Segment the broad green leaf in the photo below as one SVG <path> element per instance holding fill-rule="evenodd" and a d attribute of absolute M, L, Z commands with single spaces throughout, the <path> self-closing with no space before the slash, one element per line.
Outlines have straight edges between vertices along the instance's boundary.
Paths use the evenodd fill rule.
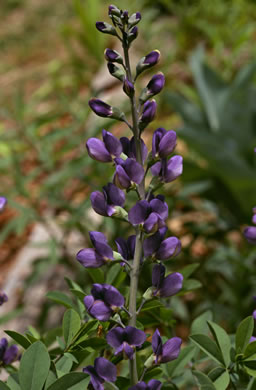
<path fill-rule="evenodd" d="M 7 334 L 15 341 L 25 349 L 27 349 L 31 344 L 29 340 L 24 336 L 23 335 L 18 333 L 14 331 L 12 331 L 6 330 L 5 333 Z"/>
<path fill-rule="evenodd" d="M 20 362 L 19 379 L 21 390 L 40 390 L 42 389 L 47 378 L 50 366 L 50 358 L 47 350 L 45 346 L 41 341 L 37 341 L 28 348 L 23 355 Z"/>
<path fill-rule="evenodd" d="M 89 383 L 90 379 L 87 374 L 79 372 L 74 372 L 66 374 L 53 383 L 47 390 L 68 390 L 73 389 L 73 385 L 75 389 L 75 385 L 79 385 L 82 387 L 77 387 L 77 389 L 75 390 L 82 390 L 86 389 L 86 382 Z"/>
<path fill-rule="evenodd" d="M 89 274 L 94 284 L 95 283 L 99 283 L 101 284 L 105 282 L 105 278 L 103 270 L 99 268 L 88 268 L 87 271 Z"/>
<path fill-rule="evenodd" d="M 186 365 L 190 362 L 194 355 L 195 351 L 196 350 L 194 346 L 188 346 L 184 348 L 183 348 L 180 353 L 177 359 L 174 360 L 170 362 L 166 365 L 167 372 L 170 377 L 174 377 L 180 375 L 184 370 Z"/>
<path fill-rule="evenodd" d="M 254 342 L 249 343 L 246 348 L 244 352 L 243 359 L 244 360 L 255 360 L 256 358 L 256 341 L 252 341 Z"/>
<path fill-rule="evenodd" d="M 11 390 L 9 386 L 6 385 L 8 384 L 6 384 L 0 380 L 0 390 Z"/>
<path fill-rule="evenodd" d="M 192 371 L 192 373 L 196 378 L 199 384 L 201 389 L 206 390 L 216 390 L 216 389 L 213 383 L 208 376 L 203 373 L 199 371 Z"/>
<path fill-rule="evenodd" d="M 218 390 L 226 390 L 229 384 L 230 380 L 229 372 L 223 368 L 221 367 L 215 367 L 208 375 L 210 379 L 211 379 L 214 384 L 215 388 Z"/>
<path fill-rule="evenodd" d="M 72 300 L 65 294 L 59 291 L 52 291 L 48 293 L 47 292 L 46 297 L 55 302 L 64 306 L 68 308 L 74 308 L 74 305 Z"/>
<path fill-rule="evenodd" d="M 197 289 L 202 287 L 202 283 L 200 281 L 190 278 L 192 279 L 187 279 L 184 281 L 182 289 L 180 293 L 181 294 L 185 292 L 186 292 Z"/>
<path fill-rule="evenodd" d="M 73 360 L 69 357 L 71 356 L 65 356 L 65 353 L 64 355 L 56 364 L 56 370 L 58 378 L 59 378 L 66 374 L 70 372 L 73 365 Z"/>
<path fill-rule="evenodd" d="M 198 268 L 200 264 L 198 263 L 194 263 L 192 264 L 191 264 L 183 268 L 180 272 L 183 276 L 185 278 L 189 278 L 194 271 Z"/>
<path fill-rule="evenodd" d="M 149 380 L 153 379 L 157 379 L 162 376 L 163 373 L 162 368 L 158 367 L 157 367 L 150 370 L 147 372 L 146 373 L 144 377 L 144 381 L 148 382 Z"/>
<path fill-rule="evenodd" d="M 105 339 L 104 338 L 94 337 L 89 337 L 91 338 L 87 338 L 83 341 L 78 342 L 74 345 L 79 345 L 80 347 L 85 348 L 90 347 L 94 349 L 101 349 L 105 347 L 106 347 L 107 344 Z"/>
<path fill-rule="evenodd" d="M 8 377 L 7 382 L 7 384 L 10 388 L 12 390 L 21 390 L 21 388 L 19 384 L 18 375 L 16 374 L 12 374 Z"/>
<path fill-rule="evenodd" d="M 52 371 L 50 370 L 47 377 L 45 384 L 45 388 L 48 389 L 49 386 L 54 383 L 57 379 L 56 374 Z"/>
<path fill-rule="evenodd" d="M 81 325 L 81 321 L 80 317 L 77 312 L 72 309 L 70 309 L 65 312 L 63 319 L 62 327 L 63 329 L 63 335 L 67 345 L 69 345 L 79 330 Z"/>
<path fill-rule="evenodd" d="M 190 338 L 195 345 L 196 345 L 204 352 L 218 363 L 222 365 L 224 364 L 223 358 L 219 349 L 216 343 L 211 339 L 207 336 L 203 334 L 195 334 L 190 336 Z"/>
<path fill-rule="evenodd" d="M 243 365 L 243 366 L 248 374 L 255 378 L 256 378 L 256 361 L 245 361 Z"/>
<path fill-rule="evenodd" d="M 236 332 L 236 353 L 239 354 L 244 352 L 248 344 L 253 333 L 254 325 L 254 321 L 252 316 L 250 316 L 246 318 L 240 323 Z"/>
<path fill-rule="evenodd" d="M 70 289 L 70 292 L 74 295 L 82 302 L 83 302 L 85 295 L 85 293 L 79 290 L 74 289 Z"/>
<path fill-rule="evenodd" d="M 226 367 L 228 367 L 230 363 L 231 359 L 230 358 L 230 354 L 231 344 L 230 339 L 228 335 L 225 330 L 215 323 L 211 321 L 207 321 L 208 325 L 215 340 L 221 352 Z"/>
<path fill-rule="evenodd" d="M 195 319 L 193 321 L 191 327 L 191 334 L 200 334 L 198 333 L 208 334 L 208 331 L 207 320 L 211 320 L 212 318 L 212 312 L 208 310 L 209 311 L 207 311 L 203 313 Z"/>

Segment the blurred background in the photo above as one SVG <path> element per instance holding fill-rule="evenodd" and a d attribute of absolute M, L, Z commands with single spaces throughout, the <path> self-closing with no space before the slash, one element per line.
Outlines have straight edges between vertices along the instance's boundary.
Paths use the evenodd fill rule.
<path fill-rule="evenodd" d="M 100 136 L 102 128 L 109 129 L 117 136 L 130 135 L 125 126 L 97 117 L 88 110 L 89 97 L 97 96 L 126 110 L 127 106 L 120 84 L 108 74 L 103 52 L 106 47 L 121 50 L 114 38 L 100 33 L 95 28 L 95 21 L 107 20 L 108 0 L 4 0 L 0 7 L 1 24 L 0 33 L 0 195 L 8 197 L 8 206 L 0 217 L 0 286 L 9 294 L 9 302 L 0 309 L 0 329 L 11 328 L 22 332 L 30 323 L 41 331 L 62 321 L 53 302 L 44 297 L 47 292 L 59 289 L 65 292 L 68 288 L 64 278 L 71 277 L 88 292 L 93 281 L 104 279 L 103 269 L 85 271 L 75 260 L 76 251 L 88 245 L 88 230 L 103 230 L 112 244 L 117 236 L 128 237 L 127 225 L 97 216 L 90 207 L 89 193 L 100 188 L 111 178 L 113 171 L 112 165 L 97 163 L 88 157 L 85 147 L 87 137 Z M 256 5 L 254 0 L 142 0 L 116 1 L 118 7 L 142 14 L 138 39 L 133 43 L 132 64 L 154 49 L 159 49 L 162 55 L 160 63 L 154 71 L 162 71 L 166 77 L 165 90 L 157 97 L 158 109 L 157 117 L 143 137 L 149 148 L 151 135 L 158 126 L 176 130 L 178 135 L 177 153 L 184 156 L 184 173 L 180 179 L 166 186 L 165 193 L 170 211 L 168 226 L 172 234 L 181 238 L 183 249 L 176 262 L 169 261 L 168 270 L 182 270 L 185 266 L 187 275 L 194 274 L 183 290 L 188 294 L 173 298 L 171 305 L 177 324 L 177 333 L 186 339 L 192 319 L 205 310 L 213 311 L 214 320 L 233 332 L 241 319 L 250 314 L 255 308 L 253 297 L 256 293 L 256 250 L 246 242 L 242 235 L 243 228 L 251 223 L 252 207 L 256 205 L 256 157 L 253 151 L 256 144 L 256 23 Z M 137 82 L 142 89 L 153 73 L 147 72 Z M 142 291 L 150 284 L 150 275 L 141 281 Z M 115 275 L 120 285 L 124 282 L 118 268 Z"/>

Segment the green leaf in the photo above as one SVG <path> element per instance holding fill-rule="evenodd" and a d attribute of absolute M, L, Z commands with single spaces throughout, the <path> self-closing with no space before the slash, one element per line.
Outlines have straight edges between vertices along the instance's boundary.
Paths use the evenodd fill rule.
<path fill-rule="evenodd" d="M 209 378 L 213 381 L 214 385 L 217 390 L 224 390 L 228 387 L 230 380 L 229 372 L 221 367 L 216 367 L 208 374 Z"/>
<path fill-rule="evenodd" d="M 80 341 L 75 344 L 75 345 L 79 345 L 80 347 L 85 348 L 90 347 L 94 349 L 100 349 L 105 348 L 107 344 L 105 339 L 104 338 L 94 337 L 89 337 L 91 338 L 87 338 L 83 341 L 80 340 Z"/>
<path fill-rule="evenodd" d="M 114 386 L 116 385 L 110 382 L 105 382 L 104 385 L 104 390 L 119 390 L 117 386 Z"/>
<path fill-rule="evenodd" d="M 255 378 L 256 378 L 256 361 L 245 361 L 243 365 L 243 366 L 248 374 Z"/>
<path fill-rule="evenodd" d="M 204 334 L 208 334 L 208 331 L 207 320 L 211 320 L 212 318 L 212 312 L 209 310 L 203 313 L 195 319 L 193 321 L 191 327 L 191 334 L 197 334 L 201 333 Z"/>
<path fill-rule="evenodd" d="M 105 278 L 103 270 L 99 268 L 87 268 L 87 272 L 88 272 L 93 282 L 94 283 L 98 283 L 103 284 L 105 282 Z"/>
<path fill-rule="evenodd" d="M 72 300 L 65 294 L 61 292 L 57 291 L 52 291 L 48 293 L 47 292 L 46 297 L 55 302 L 64 306 L 68 308 L 75 308 Z"/>
<path fill-rule="evenodd" d="M 169 376 L 172 377 L 178 376 L 184 372 L 184 369 L 186 365 L 190 362 L 194 355 L 195 351 L 196 350 L 194 346 L 188 346 L 184 348 L 183 348 L 180 353 L 177 359 L 174 360 L 170 362 L 166 365 L 167 371 Z"/>
<path fill-rule="evenodd" d="M 244 352 L 243 359 L 244 360 L 255 360 L 256 358 L 256 341 L 252 341 L 254 342 L 249 343 L 246 348 Z"/>
<path fill-rule="evenodd" d="M 189 278 L 194 271 L 198 268 L 200 264 L 198 263 L 194 263 L 184 267 L 180 272 L 183 276 L 185 279 Z"/>
<path fill-rule="evenodd" d="M 11 331 L 7 330 L 4 332 L 8 335 L 15 341 L 25 349 L 27 349 L 31 344 L 29 340 L 24 336 L 23 335 L 18 333 L 14 331 Z"/>
<path fill-rule="evenodd" d="M 47 350 L 45 346 L 41 341 L 37 341 L 28 348 L 23 355 L 20 362 L 19 379 L 21 390 L 41 390 L 43 387 L 49 372 L 50 364 L 50 358 Z"/>
<path fill-rule="evenodd" d="M 52 371 L 50 370 L 47 377 L 45 384 L 45 389 L 48 389 L 49 386 L 57 380 L 56 374 Z"/>
<path fill-rule="evenodd" d="M 239 354 L 244 352 L 248 344 L 253 333 L 254 325 L 254 321 L 252 316 L 250 316 L 246 318 L 240 323 L 236 332 L 236 353 Z"/>
<path fill-rule="evenodd" d="M 56 370 L 58 378 L 59 378 L 66 374 L 70 372 L 73 365 L 73 360 L 69 357 L 71 356 L 65 356 L 65 353 L 64 355 L 56 364 Z"/>
<path fill-rule="evenodd" d="M 12 374 L 8 377 L 7 382 L 7 384 L 10 388 L 12 390 L 21 390 L 21 388 L 19 384 L 18 378 L 18 374 Z"/>
<path fill-rule="evenodd" d="M 5 382 L 0 381 L 0 390 L 11 390 L 10 387 L 6 386 L 8 385 L 4 383 Z"/>
<path fill-rule="evenodd" d="M 53 383 L 47 390 L 75 390 L 73 389 L 79 390 L 83 390 L 87 388 L 86 386 L 88 385 L 90 381 L 90 376 L 88 379 L 88 375 L 84 373 L 76 372 L 71 372 L 73 373 L 66 374 Z M 80 385 L 76 388 L 75 389 L 75 385 Z"/>
<path fill-rule="evenodd" d="M 190 336 L 190 338 L 195 345 L 196 345 L 211 358 L 222 365 L 224 364 L 223 358 L 219 349 L 216 343 L 211 339 L 207 336 L 203 334 L 195 334 Z"/>
<path fill-rule="evenodd" d="M 192 279 L 186 279 L 183 284 L 182 290 L 181 290 L 180 294 L 182 294 L 182 293 L 197 289 L 202 287 L 202 283 L 200 281 L 190 278 Z"/>
<path fill-rule="evenodd" d="M 63 319 L 62 327 L 63 329 L 63 335 L 67 345 L 69 345 L 79 330 L 81 325 L 81 321 L 80 317 L 77 312 L 72 309 L 70 309 L 65 312 Z"/>
<path fill-rule="evenodd" d="M 230 339 L 228 335 L 225 330 L 218 325 L 211 321 L 207 321 L 208 325 L 215 340 L 221 352 L 226 367 L 228 367 L 231 361 L 230 356 L 231 344 Z"/>
<path fill-rule="evenodd" d="M 200 388 L 203 390 L 216 390 L 216 389 L 213 383 L 208 376 L 203 373 L 199 371 L 192 371 L 192 373 L 196 378 L 199 384 L 200 384 Z"/>

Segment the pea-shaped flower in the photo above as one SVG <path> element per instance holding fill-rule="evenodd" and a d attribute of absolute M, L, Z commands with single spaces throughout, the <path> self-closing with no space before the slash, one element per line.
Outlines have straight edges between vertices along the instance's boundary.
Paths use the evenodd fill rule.
<path fill-rule="evenodd" d="M 176 132 L 172 130 L 168 131 L 163 128 L 159 128 L 154 132 L 152 140 L 152 157 L 155 158 L 165 158 L 173 152 L 176 146 L 177 140 Z"/>
<path fill-rule="evenodd" d="M 101 321 L 108 321 L 114 312 L 115 312 L 124 305 L 124 298 L 116 288 L 110 285 L 106 284 L 93 284 L 91 291 L 91 295 L 85 296 L 84 301 L 85 306 L 88 312 L 92 317 L 97 319 Z"/>
<path fill-rule="evenodd" d="M 126 137 L 122 137 L 121 136 L 120 141 L 122 145 L 123 153 L 130 158 L 136 160 L 137 157 L 135 143 L 134 137 L 133 136 L 130 140 Z M 143 140 L 141 139 L 140 138 L 141 146 L 141 154 L 143 163 L 144 163 L 147 157 L 148 151 L 146 146 Z"/>
<path fill-rule="evenodd" d="M 4 304 L 4 303 L 8 301 L 8 296 L 2 291 L 0 291 L 0 306 Z"/>
<path fill-rule="evenodd" d="M 153 51 L 146 55 L 145 57 L 141 58 L 136 67 L 136 77 L 142 72 L 147 69 L 157 64 L 160 58 L 160 52 L 157 50 L 153 50 Z"/>
<path fill-rule="evenodd" d="M 110 261 L 114 259 L 113 255 L 113 251 L 109 245 L 107 244 L 107 240 L 104 234 L 100 232 L 93 231 L 89 232 L 90 238 L 94 248 L 88 248 L 82 249 L 77 253 L 76 257 L 79 262 L 86 268 L 96 268 L 100 267 Z"/>
<path fill-rule="evenodd" d="M 151 101 L 146 101 L 145 105 L 144 103 L 142 114 L 139 120 L 139 127 L 141 131 L 151 122 L 154 120 L 156 112 L 157 105 L 155 100 L 154 99 Z"/>
<path fill-rule="evenodd" d="M 161 162 L 158 162 L 153 165 L 151 169 L 153 176 L 158 176 L 161 182 L 168 183 L 174 181 L 177 177 L 181 175 L 183 170 L 183 158 L 180 156 L 176 155 L 172 157 L 167 161 L 167 159 L 162 159 Z"/>
<path fill-rule="evenodd" d="M 160 228 L 165 227 L 165 220 L 168 216 L 168 207 L 167 203 L 158 198 L 154 198 L 149 202 L 145 200 L 138 201 L 130 210 L 128 214 L 128 219 L 131 224 L 136 225 L 142 224 L 144 229 L 146 233 L 152 233 L 156 232 Z"/>
<path fill-rule="evenodd" d="M 4 362 L 2 363 L 6 365 L 10 364 L 16 360 L 18 359 L 19 353 L 17 345 L 10 345 L 12 346 L 8 347 L 8 342 L 6 338 L 2 338 L 0 341 L 0 362 Z"/>
<path fill-rule="evenodd" d="M 86 144 L 89 156 L 94 159 L 101 162 L 111 162 L 115 157 L 119 157 L 122 152 L 122 146 L 120 141 L 114 136 L 109 132 L 103 129 L 102 131 L 102 135 L 103 141 L 97 138 L 89 138 Z"/>
<path fill-rule="evenodd" d="M 116 210 L 115 206 L 123 207 L 125 202 L 125 195 L 123 191 L 117 187 L 113 183 L 109 183 L 103 187 L 103 192 L 98 191 L 92 192 L 90 197 L 92 206 L 95 212 L 101 215 L 106 216 L 111 216 L 115 214 Z"/>
<path fill-rule="evenodd" d="M 142 166 L 132 158 L 128 158 L 125 160 L 120 159 L 122 158 L 117 158 L 114 160 L 116 164 L 116 170 L 114 176 L 114 182 L 116 186 L 122 189 L 126 189 L 130 188 L 133 184 L 134 183 L 139 184 L 142 182 L 144 175 L 144 170 Z"/>
<path fill-rule="evenodd" d="M 151 78 L 151 79 L 147 85 L 146 88 L 144 88 L 139 98 L 140 103 L 142 104 L 155 95 L 159 93 L 160 93 L 164 86 L 165 82 L 165 78 L 163 74 L 164 73 L 159 72 Z"/>
<path fill-rule="evenodd" d="M 115 240 L 118 249 L 118 253 L 127 261 L 135 259 L 134 258 L 135 249 L 136 237 L 135 235 L 130 235 L 127 240 L 123 239 L 124 238 L 120 237 Z M 119 263 L 122 265 L 124 265 L 124 263 Z"/>
<path fill-rule="evenodd" d="M 117 373 L 116 366 L 103 357 L 97 357 L 94 362 L 94 366 L 90 365 L 84 368 L 83 367 L 83 372 L 89 374 L 91 378 L 90 384 L 91 384 L 94 390 L 104 390 L 104 386 L 103 385 L 105 381 L 111 382 L 115 382 Z"/>
<path fill-rule="evenodd" d="M 182 340 L 178 337 L 174 337 L 168 340 L 163 344 L 162 341 L 159 330 L 157 328 L 154 334 L 153 333 L 152 342 L 152 346 L 154 357 L 154 363 L 157 364 L 166 363 L 176 359 L 179 355 L 182 342 Z"/>
<path fill-rule="evenodd" d="M 145 239 L 143 245 L 144 256 L 147 257 L 151 256 L 157 259 L 162 260 L 167 260 L 179 254 L 181 250 L 181 242 L 177 237 L 173 236 L 164 239 L 167 229 L 166 227 L 160 229 L 153 235 Z"/>
<path fill-rule="evenodd" d="M 106 338 L 109 345 L 116 349 L 115 356 L 123 352 L 130 360 L 133 358 L 135 347 L 139 347 L 145 342 L 146 338 L 146 334 L 142 331 L 136 328 L 131 326 L 127 326 L 126 328 L 117 327 L 109 331 Z"/>
<path fill-rule="evenodd" d="M 161 390 L 162 384 L 160 381 L 153 379 L 152 379 L 146 384 L 145 382 L 141 381 L 139 382 L 135 385 L 129 388 L 128 390 Z"/>
<path fill-rule="evenodd" d="M 7 199 L 5 197 L 1 196 L 0 199 L 0 212 L 3 211 L 7 203 Z"/>
<path fill-rule="evenodd" d="M 169 297 L 174 295 L 178 293 L 182 288 L 183 278 L 182 274 L 176 272 L 176 273 L 169 274 L 169 275 L 165 277 L 165 272 L 166 268 L 161 264 L 156 264 L 153 269 L 152 274 L 152 286 L 154 287 L 153 292 L 153 296 L 165 297 Z"/>

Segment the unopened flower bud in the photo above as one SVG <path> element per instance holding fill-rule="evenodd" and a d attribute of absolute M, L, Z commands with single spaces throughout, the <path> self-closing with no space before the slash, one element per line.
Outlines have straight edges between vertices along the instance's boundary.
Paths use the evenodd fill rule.
<path fill-rule="evenodd" d="M 121 18 L 126 24 L 128 22 L 129 16 L 128 11 L 126 10 L 122 12 Z"/>
<path fill-rule="evenodd" d="M 150 98 L 155 95 L 159 93 L 160 93 L 164 86 L 165 82 L 165 78 L 163 74 L 163 73 L 160 72 L 155 75 L 152 78 L 149 82 L 145 89 L 144 88 L 139 99 L 141 104 L 142 104 Z"/>
<path fill-rule="evenodd" d="M 138 34 L 138 30 L 137 26 L 134 26 L 127 35 L 127 39 L 129 44 L 131 44 L 133 40 L 135 40 L 137 38 Z"/>
<path fill-rule="evenodd" d="M 157 105 L 155 100 L 151 100 L 153 101 L 147 101 L 144 105 L 142 114 L 139 121 L 139 127 L 141 131 L 152 121 L 153 121 L 155 116 L 156 112 Z"/>
<path fill-rule="evenodd" d="M 123 87 L 123 91 L 130 97 L 131 97 L 134 95 L 134 91 L 135 92 L 133 83 L 131 83 L 126 77 L 124 80 Z"/>
<path fill-rule="evenodd" d="M 136 70 L 136 77 L 142 72 L 147 69 L 157 64 L 160 58 L 160 53 L 158 50 L 154 50 L 140 60 L 137 65 Z"/>
<path fill-rule="evenodd" d="M 112 62 L 116 62 L 122 64 L 123 64 L 123 59 L 121 55 L 115 50 L 109 49 L 107 48 L 104 53 L 104 55 L 107 61 Z"/>
<path fill-rule="evenodd" d="M 111 25 L 105 22 L 96 22 L 96 27 L 100 32 L 112 35 L 117 36 L 117 34 L 115 28 Z"/>
<path fill-rule="evenodd" d="M 114 77 L 123 82 L 124 78 L 125 78 L 125 74 L 124 70 L 120 68 L 113 63 L 112 62 L 108 62 L 107 66 L 110 74 Z"/>
<path fill-rule="evenodd" d="M 90 108 L 95 112 L 95 114 L 101 117 L 106 117 L 116 119 L 122 121 L 124 121 L 125 117 L 124 113 L 119 110 L 118 108 L 114 107 L 111 106 L 101 100 L 96 98 L 92 98 L 91 100 L 90 98 L 89 104 Z"/>
<path fill-rule="evenodd" d="M 122 15 L 121 14 L 121 11 L 114 5 L 110 5 L 109 8 L 109 16 L 113 15 L 118 16 Z"/>
<path fill-rule="evenodd" d="M 136 25 L 136 24 L 140 22 L 141 18 L 141 14 L 138 12 L 137 12 L 133 14 L 129 17 L 128 24 L 129 22 L 129 27 L 132 27 Z"/>

